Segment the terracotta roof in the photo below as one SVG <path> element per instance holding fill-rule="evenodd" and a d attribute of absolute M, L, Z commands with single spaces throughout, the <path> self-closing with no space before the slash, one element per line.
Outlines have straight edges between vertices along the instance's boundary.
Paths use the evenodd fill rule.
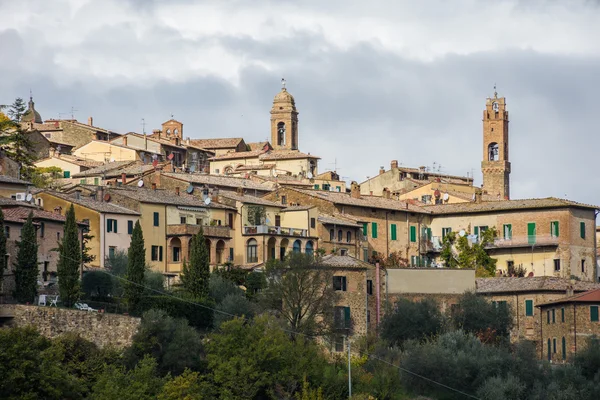
<path fill-rule="evenodd" d="M 339 175 L 334 171 L 326 171 L 322 173 L 315 176 L 314 179 L 319 180 L 324 180 L 339 181 Z"/>
<path fill-rule="evenodd" d="M 579 292 L 600 288 L 600 284 L 591 282 L 579 281 L 575 281 L 572 285 L 570 280 L 564 278 L 545 276 L 538 277 L 508 277 L 476 278 L 476 288 L 477 293 L 486 294 L 520 292 L 533 292 L 537 291 L 554 292 L 565 292 L 572 286 L 574 291 Z"/>
<path fill-rule="evenodd" d="M 0 183 L 18 184 L 25 185 L 31 185 L 31 183 L 20 179 L 5 175 L 0 175 Z"/>
<path fill-rule="evenodd" d="M 140 213 L 115 204 L 102 201 L 94 200 L 88 197 L 81 197 L 77 199 L 73 196 L 47 190 L 41 191 L 50 195 L 67 201 L 98 212 L 103 213 L 121 214 L 132 215 L 140 215 Z"/>
<path fill-rule="evenodd" d="M 137 162 L 132 160 L 128 160 L 126 161 L 115 161 L 107 163 L 101 165 L 79 173 L 73 175 L 73 179 L 74 178 L 93 176 L 97 176 L 106 174 L 110 171 L 130 165 Z"/>
<path fill-rule="evenodd" d="M 297 150 L 272 150 L 259 157 L 259 159 L 264 160 L 269 160 L 292 159 L 309 158 L 316 159 L 320 159 L 320 157 L 311 155 L 309 154 L 303 153 Z"/>
<path fill-rule="evenodd" d="M 260 149 L 262 150 L 258 150 L 239 152 L 231 152 L 219 155 L 209 158 L 209 160 L 214 161 L 234 159 L 239 159 L 254 158 L 259 156 L 264 153 L 264 150 Z"/>
<path fill-rule="evenodd" d="M 180 141 L 180 145 L 176 145 L 169 140 L 155 137 L 156 136 L 146 136 L 147 141 L 152 141 L 160 144 L 172 147 L 175 147 L 183 150 L 186 148 L 181 144 L 183 144 L 181 139 Z M 135 136 L 140 138 L 144 138 L 144 135 L 137 133 L 133 132 L 129 132 L 126 134 L 122 136 L 130 136 L 128 135 Z M 127 147 L 129 147 L 144 150 L 146 149 L 137 146 L 133 146 L 129 143 L 128 142 Z M 121 137 L 113 139 L 113 140 L 118 139 Z"/>
<path fill-rule="evenodd" d="M 600 288 L 592 290 L 586 292 L 567 297 L 553 301 L 537 305 L 537 307 L 542 307 L 550 305 L 562 304 L 563 303 L 600 303 Z"/>
<path fill-rule="evenodd" d="M 32 204 L 22 201 L 13 200 L 12 198 L 0 197 L 0 207 L 12 207 L 17 207 L 21 206 L 33 208 L 36 208 L 36 206 Z M 32 194 L 34 193 L 33 189 L 32 191 L 31 190 Z"/>
<path fill-rule="evenodd" d="M 271 148 L 270 144 L 268 141 L 265 141 L 261 142 L 257 142 L 247 143 L 248 148 L 249 146 L 250 151 L 257 150 L 263 150 L 266 144 L 267 145 Z"/>
<path fill-rule="evenodd" d="M 567 200 L 550 197 L 548 198 L 532 199 L 510 200 L 487 202 L 475 203 L 475 202 L 425 206 L 422 208 L 435 214 L 450 214 L 473 213 L 483 213 L 493 211 L 524 210 L 529 209 L 573 207 L 597 210 L 598 206 L 589 205 Z"/>
<path fill-rule="evenodd" d="M 331 216 L 323 215 L 322 215 L 318 217 L 318 221 L 324 224 L 325 224 L 354 227 L 361 227 L 362 225 L 354 221 L 349 220 Z"/>
<path fill-rule="evenodd" d="M 285 207 L 282 211 L 286 212 L 289 211 L 302 211 L 311 209 L 317 206 L 305 205 L 299 205 L 297 206 L 291 206 Z"/>
<path fill-rule="evenodd" d="M 357 269 L 370 269 L 374 267 L 370 264 L 348 255 L 343 256 L 341 255 L 330 254 L 323 257 L 316 265 L 321 266 L 332 268 Z"/>
<path fill-rule="evenodd" d="M 105 164 L 99 161 L 88 160 L 71 155 L 61 154 L 59 158 L 55 156 L 36 161 L 36 164 L 43 161 L 53 159 L 62 160 L 78 166 L 90 168 L 96 167 Z"/>
<path fill-rule="evenodd" d="M 439 177 L 442 181 L 455 182 L 473 181 L 474 178 L 455 175 L 450 175 L 432 171 L 423 171 L 423 174 L 429 177 Z M 418 168 L 400 166 L 396 168 L 400 171 L 411 173 L 418 173 L 422 171 Z M 408 178 L 406 178 L 420 184 L 424 182 L 428 182 L 432 180 L 429 179 L 425 180 L 415 180 Z M 362 184 L 378 178 L 379 174 L 374 176 L 361 183 Z M 386 172 L 390 172 L 392 169 L 385 171 Z"/>
<path fill-rule="evenodd" d="M 6 220 L 10 220 L 14 222 L 25 222 L 28 217 L 31 211 L 34 219 L 39 219 L 62 222 L 66 221 L 66 217 L 63 215 L 39 209 L 33 209 L 29 207 L 24 207 L 22 206 L 20 207 L 11 208 L 3 210 L 4 215 Z"/>
<path fill-rule="evenodd" d="M 152 164 L 144 164 L 138 161 L 128 164 L 124 166 L 111 169 L 103 173 L 96 172 L 88 175 L 89 170 L 82 173 L 76 174 L 71 177 L 76 178 L 94 176 L 101 176 L 107 178 L 111 178 L 120 177 L 124 173 L 129 177 L 139 175 L 143 175 L 151 171 L 156 170 Z M 161 163 L 158 165 L 163 165 L 167 163 Z"/>
<path fill-rule="evenodd" d="M 241 138 L 215 138 L 211 139 L 190 139 L 190 145 L 197 146 L 204 149 L 213 149 L 234 148 L 238 146 L 243 139 Z"/>
<path fill-rule="evenodd" d="M 226 198 L 249 204 L 256 204 L 281 208 L 285 208 L 285 205 L 258 197 L 246 194 L 244 195 L 240 195 L 236 193 L 228 192 L 219 192 L 219 195 Z"/>
<path fill-rule="evenodd" d="M 405 211 L 419 213 L 430 213 L 426 211 L 422 211 L 427 207 L 419 207 L 400 200 L 384 199 L 384 198 L 368 196 L 360 196 L 360 198 L 354 198 L 348 193 L 324 191 L 310 190 L 289 187 L 289 190 L 294 190 L 307 195 L 337 204 L 347 205 L 368 208 L 382 209 L 398 211 Z"/>
<path fill-rule="evenodd" d="M 162 176 L 180 180 L 194 184 L 211 185 L 222 186 L 234 188 L 242 188 L 250 190 L 272 191 L 273 190 L 271 185 L 261 183 L 257 183 L 247 179 L 236 177 L 205 174 L 195 173 L 191 174 L 183 173 L 174 173 L 162 172 Z"/>
<path fill-rule="evenodd" d="M 235 168 L 235 171 L 245 171 L 260 170 L 271 169 L 275 167 L 275 164 L 251 164 L 249 165 L 241 165 Z"/>
<path fill-rule="evenodd" d="M 225 209 L 231 209 L 235 210 L 235 208 L 214 202 L 211 202 L 210 205 L 206 205 L 202 198 L 182 192 L 178 195 L 173 191 L 158 189 L 142 188 L 131 186 L 107 188 L 104 192 L 117 195 L 118 194 L 135 200 L 141 202 L 170 205 L 194 207 Z"/>

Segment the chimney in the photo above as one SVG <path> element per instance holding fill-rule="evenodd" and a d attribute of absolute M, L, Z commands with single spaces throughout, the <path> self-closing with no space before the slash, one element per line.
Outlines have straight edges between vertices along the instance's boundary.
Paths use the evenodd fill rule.
<path fill-rule="evenodd" d="M 477 203 L 481 203 L 482 201 L 482 195 L 481 191 L 476 191 L 475 194 L 475 202 Z"/>
<path fill-rule="evenodd" d="M 571 284 L 567 285 L 566 292 L 566 297 L 570 297 L 574 295 L 574 280 L 571 280 Z"/>
<path fill-rule="evenodd" d="M 89 116 L 91 117 L 88 117 L 88 124 L 89 126 L 93 126 L 93 117 Z"/>
<path fill-rule="evenodd" d="M 351 197 L 354 198 L 359 199 L 361 195 L 360 192 L 360 186 L 356 181 L 352 181 L 351 184 Z"/>
<path fill-rule="evenodd" d="M 385 170 L 383 166 L 381 166 L 379 171 L 379 175 L 383 174 L 384 172 L 385 174 Z"/>
<path fill-rule="evenodd" d="M 156 190 L 157 188 L 157 187 L 156 183 L 153 182 L 151 186 L 152 190 Z"/>
<path fill-rule="evenodd" d="M 122 185 L 125 185 L 126 183 L 126 173 L 122 173 L 121 176 Z"/>
<path fill-rule="evenodd" d="M 398 161 L 396 160 L 392 160 L 390 166 L 391 166 L 391 170 L 392 169 L 398 168 Z"/>
<path fill-rule="evenodd" d="M 104 189 L 103 187 L 99 187 L 97 191 L 97 200 L 101 202 L 105 201 L 104 200 Z"/>
<path fill-rule="evenodd" d="M 180 196 L 180 187 L 175 187 L 175 191 L 177 196 Z"/>
<path fill-rule="evenodd" d="M 144 135 L 144 149 L 147 150 L 147 136 L 145 132 Z"/>
<path fill-rule="evenodd" d="M 123 139 L 123 146 L 127 146 L 128 145 L 128 141 L 126 140 L 128 140 L 127 136 L 124 136 Z"/>
<path fill-rule="evenodd" d="M 389 199 L 391 198 L 390 194 L 391 194 L 389 189 L 386 186 L 383 190 L 383 198 L 385 199 Z"/>
<path fill-rule="evenodd" d="M 239 196 L 243 196 L 244 195 L 244 191 L 243 187 L 238 187 L 236 191 Z"/>
<path fill-rule="evenodd" d="M 219 190 L 218 188 L 214 188 L 212 191 L 211 196 L 211 201 L 216 202 L 218 202 L 218 198 Z"/>
<path fill-rule="evenodd" d="M 186 139 L 186 144 L 189 145 L 190 143 L 190 139 L 188 136 Z"/>

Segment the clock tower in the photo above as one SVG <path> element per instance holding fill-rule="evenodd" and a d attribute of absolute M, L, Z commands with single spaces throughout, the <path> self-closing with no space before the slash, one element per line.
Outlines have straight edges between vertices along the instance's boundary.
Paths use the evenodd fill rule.
<path fill-rule="evenodd" d="M 483 113 L 483 160 L 481 165 L 483 176 L 483 193 L 498 200 L 508 200 L 510 197 L 510 189 L 509 178 L 511 170 L 511 165 L 509 161 L 508 125 L 509 121 L 505 98 L 499 96 L 495 90 L 493 98 L 486 98 L 486 107 Z"/>

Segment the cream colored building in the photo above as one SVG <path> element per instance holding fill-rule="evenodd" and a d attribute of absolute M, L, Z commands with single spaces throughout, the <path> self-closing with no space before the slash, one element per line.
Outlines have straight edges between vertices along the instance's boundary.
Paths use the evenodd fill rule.
<path fill-rule="evenodd" d="M 103 162 L 120 161 L 142 161 L 141 152 L 146 156 L 149 152 L 151 157 L 155 154 L 157 161 L 162 161 L 163 156 L 159 153 L 155 153 L 148 150 L 140 150 L 104 141 L 93 140 L 87 144 L 80 147 L 73 151 L 73 155 L 83 159 Z"/>
<path fill-rule="evenodd" d="M 394 197 L 400 200 L 410 200 L 421 203 L 425 205 L 440 204 L 448 204 L 463 203 L 473 201 L 477 193 L 482 192 L 473 186 L 444 182 L 431 182 L 429 183 Z M 384 189 L 383 196 L 386 197 L 386 192 Z M 387 195 L 393 196 L 388 190 Z"/>
<path fill-rule="evenodd" d="M 69 155 L 57 154 L 34 163 L 35 167 L 41 168 L 50 167 L 59 167 L 63 172 L 63 178 L 69 178 L 73 175 L 101 165 L 104 162 L 86 159 L 85 159 Z"/>

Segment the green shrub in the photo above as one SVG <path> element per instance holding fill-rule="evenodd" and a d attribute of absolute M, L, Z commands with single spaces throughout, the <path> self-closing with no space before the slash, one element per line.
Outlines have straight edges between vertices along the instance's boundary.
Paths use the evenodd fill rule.
<path fill-rule="evenodd" d="M 189 323 L 193 327 L 204 330 L 209 329 L 213 326 L 213 311 L 206 307 L 214 308 L 215 304 L 212 301 L 187 298 L 182 297 L 178 298 L 167 296 L 156 295 L 158 296 L 148 296 L 142 297 L 136 308 L 132 313 L 136 315 L 140 315 L 145 312 L 152 309 L 161 310 L 165 311 L 170 317 L 177 318 L 185 318 Z"/>
<path fill-rule="evenodd" d="M 83 275 L 82 282 L 82 288 L 86 299 L 90 298 L 105 299 L 114 295 L 113 291 L 114 287 L 113 281 L 111 276 L 101 271 L 88 271 Z"/>

